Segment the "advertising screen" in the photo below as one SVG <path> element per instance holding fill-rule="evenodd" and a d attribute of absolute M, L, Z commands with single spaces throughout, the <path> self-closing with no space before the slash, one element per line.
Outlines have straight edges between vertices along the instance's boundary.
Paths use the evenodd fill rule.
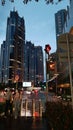
<path fill-rule="evenodd" d="M 31 87 L 31 82 L 23 82 L 23 87 Z"/>

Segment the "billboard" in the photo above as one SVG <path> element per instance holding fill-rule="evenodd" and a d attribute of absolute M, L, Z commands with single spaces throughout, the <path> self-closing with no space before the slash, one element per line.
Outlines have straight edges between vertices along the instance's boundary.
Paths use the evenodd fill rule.
<path fill-rule="evenodd" d="M 32 83 L 31 85 L 31 82 L 23 82 L 22 86 L 25 87 L 31 87 Z"/>

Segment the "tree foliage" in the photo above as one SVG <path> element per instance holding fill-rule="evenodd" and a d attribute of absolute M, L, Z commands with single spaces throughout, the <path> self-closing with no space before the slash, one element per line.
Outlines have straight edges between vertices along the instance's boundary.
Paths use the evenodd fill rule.
<path fill-rule="evenodd" d="M 55 2 L 55 0 L 44 0 L 45 3 L 48 4 L 52 3 L 53 5 Z M 23 1 L 23 3 L 26 4 L 31 1 L 33 0 L 24 0 Z M 61 0 L 57 0 L 56 4 L 59 2 L 63 1 Z M 36 2 L 42 1 L 40 0 L 34 0 Z"/>
<path fill-rule="evenodd" d="M 53 0 L 45 0 L 43 1 L 47 4 L 51 4 L 49 3 L 53 4 L 57 4 L 62 1 L 64 0 L 55 0 L 57 1 Z M 38 2 L 42 0 L 22 0 L 23 3 L 26 4 L 29 2 L 33 1 Z M 4 6 L 6 2 L 6 0 L 1 0 L 2 7 L 3 6 Z M 8 0 L 13 3 L 15 0 Z"/>

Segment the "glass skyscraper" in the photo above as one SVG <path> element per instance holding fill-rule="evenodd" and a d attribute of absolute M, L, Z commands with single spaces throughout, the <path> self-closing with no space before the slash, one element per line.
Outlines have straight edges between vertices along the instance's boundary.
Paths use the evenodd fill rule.
<path fill-rule="evenodd" d="M 68 9 L 68 13 L 64 27 L 65 29 L 64 33 L 65 32 L 71 32 L 69 33 L 73 34 L 73 0 L 70 0 L 70 7 Z"/>
<path fill-rule="evenodd" d="M 63 10 L 59 10 L 56 14 L 55 12 L 55 20 L 56 34 L 56 40 L 58 36 L 63 33 L 63 31 L 64 25 L 66 20 L 67 12 L 65 9 L 61 9 Z"/>
<path fill-rule="evenodd" d="M 18 75 L 19 77 L 19 82 L 22 82 L 24 79 L 24 53 L 25 37 L 25 26 L 24 19 L 19 16 L 17 11 L 14 10 L 10 12 L 10 17 L 8 17 L 7 22 L 6 37 L 6 41 L 2 43 L 4 44 L 1 45 L 1 70 L 2 70 L 1 74 L 1 78 L 3 83 L 11 83 L 15 82 L 15 76 Z"/>
<path fill-rule="evenodd" d="M 40 46 L 33 46 L 35 45 L 30 42 L 32 41 L 26 41 L 25 48 L 25 59 L 24 57 L 25 61 L 25 64 L 24 62 L 25 66 L 25 71 L 24 69 L 25 75 L 24 74 L 25 79 L 24 77 L 25 81 L 31 81 L 33 84 L 38 85 L 38 83 L 43 81 L 44 77 L 44 73 L 43 60 L 43 54 L 42 47 Z"/>
<path fill-rule="evenodd" d="M 1 72 L 0 74 L 1 80 L 0 82 L 3 83 L 8 84 L 15 83 L 16 81 L 16 76 L 18 76 L 19 77 L 18 82 L 22 83 L 23 82 L 29 82 L 29 81 L 33 83 L 34 84 L 38 84 L 38 83 L 43 81 L 44 79 L 44 70 L 43 55 L 43 51 L 41 46 L 33 46 L 35 45 L 30 42 L 32 41 L 26 41 L 25 43 L 25 23 L 24 19 L 19 16 L 17 11 L 14 10 L 10 12 L 10 16 L 7 19 L 7 24 L 6 35 L 6 39 L 1 46 Z"/>

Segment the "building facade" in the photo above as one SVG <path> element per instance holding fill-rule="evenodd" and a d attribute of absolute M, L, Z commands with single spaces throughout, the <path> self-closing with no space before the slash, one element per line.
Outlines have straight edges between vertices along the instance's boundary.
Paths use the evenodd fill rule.
<path fill-rule="evenodd" d="M 70 17 L 69 10 L 69 5 L 67 8 L 67 12 L 66 10 L 62 10 L 58 11 L 59 12 L 55 14 L 55 18 L 56 30 L 57 46 L 57 72 L 59 75 L 58 84 L 60 84 L 65 87 L 66 83 L 70 83 L 69 71 L 69 67 L 68 52 L 68 46 L 69 48 L 69 52 L 70 56 L 69 54 L 70 59 L 72 59 L 72 53 L 71 49 L 73 48 L 73 44 L 72 35 L 66 34 L 65 31 L 66 33 L 66 28 L 68 24 L 67 21 Z M 71 62 L 71 70 L 72 68 L 72 60 Z M 57 20 L 59 22 L 56 22 L 56 18 Z M 60 26 L 60 30 L 59 32 L 59 28 Z M 68 43 L 69 45 L 66 44 Z"/>
<path fill-rule="evenodd" d="M 38 85 L 39 82 L 43 81 L 44 77 L 44 73 L 43 60 L 43 54 L 42 47 L 40 46 L 33 46 L 35 45 L 30 42 L 32 41 L 26 41 L 25 48 L 25 59 L 24 57 L 25 61 L 24 65 L 25 63 L 25 68 L 24 73 L 25 71 L 24 77 L 24 81 L 31 81 L 34 85 Z"/>
<path fill-rule="evenodd" d="M 41 46 L 35 46 L 35 84 L 38 85 L 39 85 L 40 82 L 43 82 L 44 78 L 44 66 L 43 55 L 43 51 Z"/>
<path fill-rule="evenodd" d="M 64 27 L 64 33 L 69 32 L 72 34 L 73 34 L 73 0 L 70 0 L 70 6 L 68 7 L 68 11 L 66 21 Z"/>
<path fill-rule="evenodd" d="M 19 82 L 23 82 L 21 81 L 24 80 L 24 53 L 25 37 L 25 26 L 24 19 L 19 16 L 17 11 L 14 10 L 10 12 L 10 17 L 8 17 L 7 22 L 6 37 L 6 41 L 2 43 L 4 44 L 1 45 L 1 71 L 2 69 L 1 73 L 1 77 L 2 81 L 0 82 L 7 83 L 11 83 L 16 82 L 15 79 L 15 78 L 17 74 L 19 78 Z"/>
<path fill-rule="evenodd" d="M 24 59 L 25 59 L 24 63 L 25 67 L 24 74 L 24 81 L 29 82 L 29 81 L 33 82 L 35 78 L 34 76 L 35 74 L 35 70 L 34 59 L 35 61 L 34 52 L 34 44 L 31 43 L 31 41 L 26 41 L 25 48 L 25 54 Z"/>
<path fill-rule="evenodd" d="M 35 45 L 30 42 L 32 41 L 26 41 L 25 43 L 25 22 L 23 18 L 24 17 L 20 17 L 17 11 L 14 10 L 10 12 L 10 16 L 7 19 L 7 24 L 6 35 L 6 39 L 1 45 L 1 59 L 0 68 L 1 70 L 0 75 L 1 79 L 0 81 L 1 83 L 10 84 L 14 83 L 19 82 L 19 83 L 26 82 L 30 81 L 31 82 L 35 85 L 37 85 L 44 80 L 44 70 L 43 55 L 43 51 L 41 46 L 33 46 Z"/>
<path fill-rule="evenodd" d="M 58 36 L 63 33 L 63 30 L 66 19 L 67 15 L 67 13 L 66 9 L 61 9 L 63 10 L 59 10 L 56 14 L 55 12 L 55 24 L 56 36 L 56 40 Z"/>

